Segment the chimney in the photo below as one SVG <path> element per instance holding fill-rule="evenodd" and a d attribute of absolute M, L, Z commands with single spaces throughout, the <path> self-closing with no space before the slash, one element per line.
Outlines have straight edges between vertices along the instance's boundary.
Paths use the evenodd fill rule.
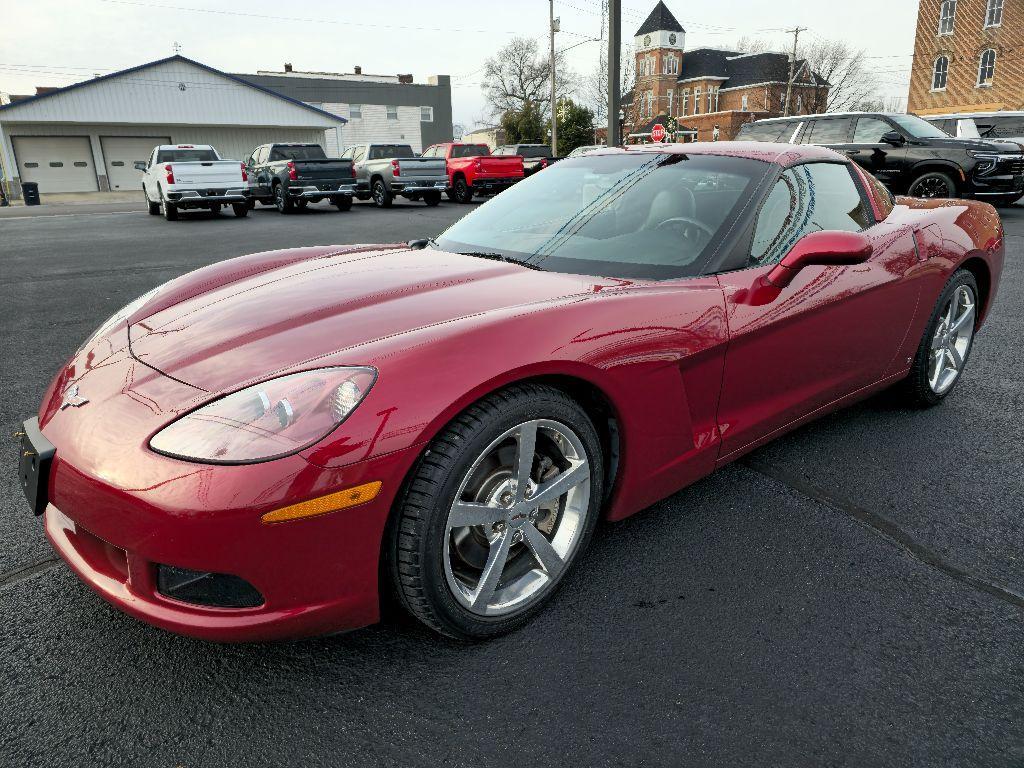
<path fill-rule="evenodd" d="M 284 66 L 284 70 L 286 73 L 290 73 L 293 71 L 293 67 L 291 63 L 285 63 Z"/>
<path fill-rule="evenodd" d="M 413 74 L 398 74 L 398 82 L 402 84 L 413 84 Z"/>
<path fill-rule="evenodd" d="M 354 69 L 354 74 L 356 75 L 360 75 L 362 74 L 362 70 L 361 66 L 355 66 Z"/>

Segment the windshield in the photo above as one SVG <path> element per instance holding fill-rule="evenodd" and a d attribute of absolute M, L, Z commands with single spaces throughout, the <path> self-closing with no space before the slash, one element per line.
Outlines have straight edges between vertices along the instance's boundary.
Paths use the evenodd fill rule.
<path fill-rule="evenodd" d="M 271 152 L 269 158 L 271 161 L 288 160 L 304 160 L 327 159 L 324 150 L 318 145 L 304 145 L 300 146 L 275 146 Z"/>
<path fill-rule="evenodd" d="M 890 119 L 902 128 L 914 138 L 924 139 L 933 138 L 950 138 L 950 135 L 921 118 L 914 115 L 906 114 L 908 115 L 889 115 Z"/>
<path fill-rule="evenodd" d="M 482 156 L 486 156 L 491 153 L 487 145 L 456 145 L 452 147 L 451 157 L 456 158 Z"/>
<path fill-rule="evenodd" d="M 721 156 L 624 152 L 611 155 L 591 155 L 567 159 L 519 183 L 454 224 L 436 240 L 438 247 L 447 251 L 484 253 L 558 272 L 616 277 L 662 279 L 699 274 L 707 258 L 712 255 L 742 205 L 771 166 L 761 161 Z"/>
<path fill-rule="evenodd" d="M 394 158 L 410 158 L 414 157 L 412 148 L 408 145 L 372 145 L 370 149 L 369 156 L 370 160 Z"/>
<path fill-rule="evenodd" d="M 160 150 L 157 159 L 157 163 L 202 162 L 218 161 L 219 159 L 213 149 L 174 149 L 172 150 Z"/>

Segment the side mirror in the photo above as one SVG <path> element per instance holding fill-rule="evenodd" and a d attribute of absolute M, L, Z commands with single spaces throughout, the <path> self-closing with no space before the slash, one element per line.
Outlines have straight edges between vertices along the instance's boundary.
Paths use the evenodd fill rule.
<path fill-rule="evenodd" d="M 883 134 L 881 138 L 881 142 L 896 146 L 902 146 L 905 140 L 901 133 L 895 130 L 891 130 Z"/>
<path fill-rule="evenodd" d="M 133 165 L 135 169 L 144 172 L 147 170 L 147 163 L 144 161 L 135 161 Z"/>
<path fill-rule="evenodd" d="M 776 287 L 784 287 L 790 284 L 798 272 L 807 266 L 816 265 L 850 265 L 864 263 L 873 254 L 873 247 L 869 238 L 862 233 L 842 231 L 817 231 L 809 234 L 800 239 L 786 256 L 765 276 L 765 281 Z"/>

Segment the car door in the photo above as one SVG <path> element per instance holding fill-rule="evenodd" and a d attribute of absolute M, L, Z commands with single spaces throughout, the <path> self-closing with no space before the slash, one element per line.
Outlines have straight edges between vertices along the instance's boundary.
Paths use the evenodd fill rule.
<path fill-rule="evenodd" d="M 848 116 L 839 116 L 835 117 L 818 117 L 801 134 L 800 143 L 817 145 L 831 148 L 841 152 L 849 152 L 847 148 L 851 140 L 853 118 Z"/>
<path fill-rule="evenodd" d="M 269 145 L 261 145 L 254 153 L 253 195 L 260 198 L 267 198 L 271 196 L 272 182 L 271 173 L 267 163 L 269 155 Z"/>
<path fill-rule="evenodd" d="M 919 261 L 910 229 L 877 221 L 852 168 L 844 163 L 814 162 L 784 170 L 765 198 L 752 229 L 744 267 L 718 275 L 725 295 L 730 336 L 719 406 L 719 421 L 723 442 L 719 461 L 723 463 L 774 436 L 803 417 L 883 379 L 892 369 L 894 359 L 907 342 L 907 331 L 916 312 L 918 284 L 910 273 Z M 789 286 L 780 289 L 765 285 L 764 278 L 802 236 L 818 230 L 863 231 L 874 244 L 874 253 L 866 263 L 849 266 L 810 266 L 800 271 Z"/>
<path fill-rule="evenodd" d="M 879 116 L 859 116 L 854 119 L 852 136 L 848 143 L 834 146 L 833 148 L 844 153 L 887 186 L 891 188 L 902 188 L 907 171 L 908 157 L 908 149 L 905 142 L 899 146 L 881 140 L 884 135 L 893 131 L 901 133 L 895 125 Z"/>
<path fill-rule="evenodd" d="M 355 171 L 357 181 L 361 188 L 369 190 L 369 181 L 370 177 L 367 162 L 369 145 L 358 145 L 353 148 L 352 159 Z"/>

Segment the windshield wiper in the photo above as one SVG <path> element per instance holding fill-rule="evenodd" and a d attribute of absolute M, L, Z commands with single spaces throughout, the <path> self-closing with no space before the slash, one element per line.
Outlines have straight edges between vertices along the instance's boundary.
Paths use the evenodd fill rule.
<path fill-rule="evenodd" d="M 517 260 L 498 253 L 477 251 L 458 251 L 460 254 L 479 258 L 492 260 L 521 266 L 538 271 L 544 271 L 540 266 L 533 264 Z"/>

